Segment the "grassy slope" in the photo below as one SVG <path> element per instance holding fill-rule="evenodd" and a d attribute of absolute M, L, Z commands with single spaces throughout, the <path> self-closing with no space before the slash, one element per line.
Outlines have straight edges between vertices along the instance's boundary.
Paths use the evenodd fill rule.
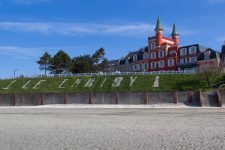
<path fill-rule="evenodd" d="M 74 92 L 123 92 L 134 91 L 132 92 L 139 91 L 164 91 L 187 90 L 197 90 L 204 87 L 206 83 L 193 75 L 160 75 L 160 87 L 156 88 L 152 87 L 155 81 L 156 75 L 133 75 L 133 77 L 138 76 L 138 79 L 134 83 L 132 87 L 129 86 L 130 82 L 130 75 L 122 76 L 125 79 L 121 82 L 121 86 L 118 88 L 113 88 L 112 85 L 114 79 L 119 76 L 107 76 L 85 77 L 61 77 L 39 78 L 29 79 L 27 78 L 19 79 L 7 90 L 2 89 L 2 87 L 5 87 L 10 84 L 12 80 L 0 80 L 0 93 L 58 93 L 69 92 L 67 93 Z M 84 85 L 91 78 L 95 78 L 96 80 L 91 88 L 85 88 Z M 48 80 L 45 82 L 43 82 L 39 89 L 31 89 L 39 80 Z M 82 79 L 81 84 L 77 87 L 71 87 L 77 78 Z M 69 79 L 64 85 L 65 88 L 61 89 L 57 87 L 62 83 L 64 79 Z M 27 89 L 22 89 L 22 86 L 30 80 L 32 80 Z M 107 78 L 106 82 L 102 88 L 100 86 L 105 78 Z"/>

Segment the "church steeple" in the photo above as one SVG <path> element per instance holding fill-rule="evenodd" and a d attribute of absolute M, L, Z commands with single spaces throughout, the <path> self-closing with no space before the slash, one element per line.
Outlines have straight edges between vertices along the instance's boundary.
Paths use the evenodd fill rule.
<path fill-rule="evenodd" d="M 156 34 L 156 44 L 159 48 L 161 46 L 162 42 L 163 35 L 162 37 L 162 35 L 163 29 L 161 25 L 160 18 L 158 17 L 156 26 L 155 30 Z"/>
<path fill-rule="evenodd" d="M 176 23 L 174 22 L 173 28 L 171 36 L 179 35 L 176 28 Z"/>
<path fill-rule="evenodd" d="M 156 26 L 155 31 L 163 31 L 163 29 L 161 25 L 160 18 L 159 16 L 157 19 L 157 22 Z"/>
<path fill-rule="evenodd" d="M 178 40 L 179 35 L 176 28 L 176 23 L 174 22 L 172 34 L 171 34 L 173 41 L 174 39 L 174 44 L 177 45 L 179 44 L 179 38 Z"/>

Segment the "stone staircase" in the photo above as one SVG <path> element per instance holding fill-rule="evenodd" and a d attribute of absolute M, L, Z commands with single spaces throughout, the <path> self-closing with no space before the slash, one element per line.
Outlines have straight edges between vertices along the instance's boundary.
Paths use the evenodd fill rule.
<path fill-rule="evenodd" d="M 200 96 L 201 98 L 202 107 L 220 107 L 220 101 L 218 97 L 217 91 L 215 90 L 211 90 L 213 91 L 201 92 Z"/>

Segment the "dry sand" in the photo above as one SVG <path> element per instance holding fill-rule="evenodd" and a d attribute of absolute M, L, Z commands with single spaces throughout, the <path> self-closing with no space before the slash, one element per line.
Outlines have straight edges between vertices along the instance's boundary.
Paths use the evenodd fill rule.
<path fill-rule="evenodd" d="M 182 108 L 172 109 L 165 108 L 161 109 L 156 109 L 152 108 L 146 109 L 136 109 L 132 108 L 128 109 L 102 109 L 96 108 L 92 109 L 86 108 L 79 109 L 69 108 L 38 108 L 34 109 L 30 108 L 0 108 L 0 149 L 3 150 L 90 150 L 140 150 L 163 149 L 169 149 L 173 150 L 178 149 L 200 149 L 217 150 L 225 149 L 225 108 L 211 109 L 186 109 Z"/>

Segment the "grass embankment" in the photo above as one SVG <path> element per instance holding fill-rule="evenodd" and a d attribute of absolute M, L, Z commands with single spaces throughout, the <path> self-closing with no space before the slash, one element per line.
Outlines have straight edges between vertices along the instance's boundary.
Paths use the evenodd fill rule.
<path fill-rule="evenodd" d="M 188 90 L 192 90 L 196 91 L 205 87 L 206 87 L 206 82 L 200 79 L 195 75 L 160 75 L 160 87 L 158 88 L 153 87 L 157 75 L 125 75 L 123 76 L 117 75 L 113 76 L 95 76 L 87 77 L 83 76 L 77 77 L 59 77 L 37 78 L 27 78 L 15 79 L 17 81 L 11 85 L 8 89 L 3 89 L 11 83 L 14 79 L 10 80 L 0 80 L 0 94 L 23 93 L 63 93 L 68 92 L 66 93 L 79 92 L 128 92 L 151 91 L 165 91 Z M 116 77 L 123 77 L 120 87 L 111 87 Z M 95 78 L 92 87 L 84 87 L 90 78 Z M 32 88 L 41 80 L 47 80 L 41 83 L 39 87 L 38 85 L 36 90 Z M 81 83 L 77 86 L 72 87 L 77 79 L 81 79 Z M 130 87 L 131 77 L 139 77 L 135 81 Z M 25 88 L 21 88 L 29 81 L 30 81 Z M 58 87 L 65 81 L 61 88 Z M 66 82 L 65 79 L 69 79 Z M 104 86 L 101 87 L 102 83 Z M 105 80 L 104 84 L 103 83 L 104 79 Z"/>

